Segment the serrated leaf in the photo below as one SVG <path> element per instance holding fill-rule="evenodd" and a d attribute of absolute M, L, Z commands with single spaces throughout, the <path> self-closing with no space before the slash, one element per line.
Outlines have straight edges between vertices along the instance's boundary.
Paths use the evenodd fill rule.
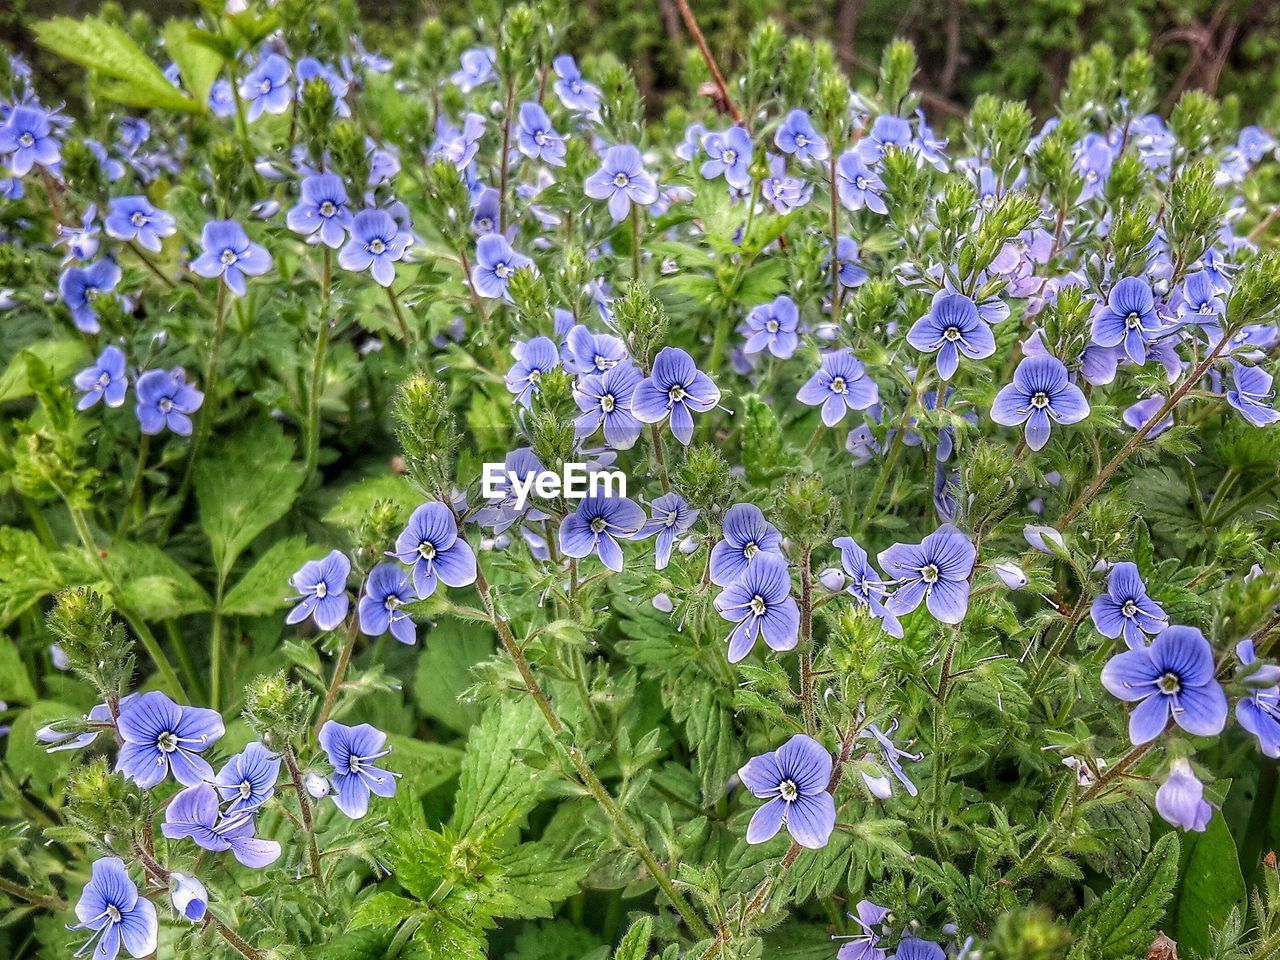
<path fill-rule="evenodd" d="M 253 616 L 270 614 L 288 605 L 290 590 L 288 579 L 303 563 L 323 557 L 326 552 L 324 548 L 309 546 L 301 535 L 279 541 L 266 551 L 227 593 L 223 600 L 222 609 L 224 613 Z"/>
<path fill-rule="evenodd" d="M 438 622 L 423 638 L 423 650 L 419 658 L 413 689 L 416 702 L 424 713 L 460 733 L 466 733 L 481 716 L 481 709 L 478 705 L 461 701 L 458 696 L 472 685 L 471 667 L 492 655 L 497 638 L 491 627 L 463 624 L 451 618 Z"/>
<path fill-rule="evenodd" d="M 462 765 L 457 806 L 451 823 L 459 835 L 466 835 L 489 824 L 523 816 L 535 804 L 545 785 L 548 774 L 516 760 L 516 752 L 532 750 L 545 738 L 543 720 L 532 700 L 526 699 L 492 704 L 471 732 Z"/>
<path fill-rule="evenodd" d="M 162 31 L 166 49 L 178 67 L 182 82 L 190 92 L 197 103 L 207 104 L 212 86 L 222 69 L 224 57 L 195 37 L 196 27 L 190 21 L 168 20 Z"/>
<path fill-rule="evenodd" d="M 122 586 L 119 598 L 120 605 L 146 620 L 165 620 L 212 609 L 212 600 L 207 592 L 185 569 L 160 549 L 150 544 L 121 542 L 113 545 L 106 558 L 106 563 Z"/>
<path fill-rule="evenodd" d="M 648 953 L 652 936 L 653 920 L 651 916 L 643 916 L 632 924 L 621 940 L 614 954 L 614 960 L 644 960 Z"/>
<path fill-rule="evenodd" d="M 1073 919 L 1072 928 L 1080 938 L 1071 954 L 1072 960 L 1127 960 L 1140 954 L 1156 933 L 1156 928 L 1172 895 L 1178 876 L 1179 841 L 1176 835 L 1170 833 L 1161 838 L 1146 857 L 1140 870 L 1132 879 L 1116 884 L 1101 898 Z"/>

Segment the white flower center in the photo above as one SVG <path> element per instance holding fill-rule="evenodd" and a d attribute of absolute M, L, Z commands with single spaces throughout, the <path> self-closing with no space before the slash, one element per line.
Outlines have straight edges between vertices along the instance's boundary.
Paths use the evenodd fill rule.
<path fill-rule="evenodd" d="M 934 564 L 930 563 L 921 568 L 921 578 L 924 583 L 929 584 L 933 584 L 937 582 L 939 578 L 939 568 Z"/>
<path fill-rule="evenodd" d="M 605 519 L 601 517 L 597 517 L 591 521 L 590 528 L 594 534 L 598 534 L 603 533 L 607 527 L 607 523 Z"/>
<path fill-rule="evenodd" d="M 611 395 L 607 395 L 602 396 L 600 404 L 601 408 L 604 413 L 611 413 L 614 411 L 616 404 L 615 398 Z"/>
<path fill-rule="evenodd" d="M 684 388 L 679 385 L 675 385 L 668 391 L 669 399 L 674 402 L 680 402 L 684 400 L 687 394 Z"/>
<path fill-rule="evenodd" d="M 375 239 L 371 241 L 368 248 L 370 252 L 376 255 L 380 255 L 385 252 L 386 246 L 383 240 L 375 238 Z"/>
<path fill-rule="evenodd" d="M 1038 409 L 1045 409 L 1049 404 L 1049 396 L 1043 391 L 1037 391 L 1030 399 L 1031 407 Z"/>
<path fill-rule="evenodd" d="M 780 783 L 778 788 L 780 797 L 785 801 L 792 802 L 796 800 L 799 794 L 798 789 L 794 781 L 787 779 Z"/>
<path fill-rule="evenodd" d="M 949 326 L 944 331 L 943 335 L 946 340 L 953 342 L 960 340 L 962 335 L 961 330 L 955 326 Z"/>
<path fill-rule="evenodd" d="M 424 540 L 418 546 L 417 551 L 423 559 L 430 560 L 436 556 L 437 552 L 435 545 L 428 541 Z"/>
<path fill-rule="evenodd" d="M 842 394 L 847 393 L 847 384 L 844 378 L 837 376 L 831 382 L 830 388 L 833 393 Z"/>
<path fill-rule="evenodd" d="M 1170 695 L 1178 693 L 1181 688 L 1181 682 L 1180 677 L 1171 672 L 1167 672 L 1158 679 L 1157 684 L 1161 692 Z"/>
<path fill-rule="evenodd" d="M 613 177 L 613 184 L 618 187 L 626 187 L 629 183 L 629 178 L 627 174 L 620 172 Z"/>
<path fill-rule="evenodd" d="M 750 599 L 748 606 L 754 616 L 760 617 L 765 614 L 767 607 L 765 600 L 761 595 L 757 594 Z"/>
<path fill-rule="evenodd" d="M 319 208 L 321 215 L 325 217 L 332 217 L 336 211 L 336 205 L 331 201 L 325 200 L 327 201 L 322 202 Z"/>

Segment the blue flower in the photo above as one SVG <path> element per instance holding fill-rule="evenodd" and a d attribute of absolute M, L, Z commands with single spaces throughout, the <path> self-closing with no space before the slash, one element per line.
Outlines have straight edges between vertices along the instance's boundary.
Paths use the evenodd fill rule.
<path fill-rule="evenodd" d="M 1129 717 L 1129 737 L 1136 746 L 1154 740 L 1165 728 L 1171 715 L 1178 725 L 1195 736 L 1215 736 L 1224 729 L 1228 708 L 1225 692 L 1215 678 L 1216 670 L 1211 646 L 1198 629 L 1185 626 L 1170 626 L 1154 638 L 1150 646 L 1123 651 L 1109 660 L 1102 671 L 1101 683 L 1117 699 L 1137 703 Z"/>
<path fill-rule="evenodd" d="M 154 903 L 139 894 L 136 884 L 131 880 L 122 860 L 117 857 L 105 857 L 95 861 L 91 868 L 91 880 L 85 887 L 74 910 L 79 921 L 70 930 L 93 930 L 93 934 L 75 955 L 82 956 L 92 948 L 94 960 L 115 960 L 122 945 L 131 957 L 142 958 L 152 955 L 157 949 L 158 920 Z"/>
<path fill-rule="evenodd" d="M 655 549 L 655 569 L 661 570 L 667 567 L 678 535 L 685 532 L 697 521 L 700 511 L 691 508 L 680 494 L 673 491 L 661 496 L 649 503 L 651 516 L 636 535 L 635 539 L 645 539 L 656 534 Z"/>
<path fill-rule="evenodd" d="M 1271 666 L 1253 667 L 1257 662 L 1252 639 L 1246 638 L 1236 645 L 1237 656 L 1246 669 L 1254 672 L 1244 674 L 1244 680 L 1249 692 L 1237 701 L 1235 710 L 1237 719 L 1242 727 L 1257 738 L 1262 754 L 1273 759 L 1280 758 L 1280 686 L 1276 685 L 1277 668 Z"/>
<path fill-rule="evenodd" d="M 286 224 L 290 230 L 308 238 L 313 238 L 333 249 L 339 248 L 344 242 L 347 230 L 352 227 L 353 217 L 347 208 L 348 198 L 346 187 L 341 177 L 331 173 L 322 173 L 306 177 L 301 183 L 301 196 L 299 202 L 287 213 Z"/>
<path fill-rule="evenodd" d="M 659 190 L 655 180 L 644 168 L 642 155 L 636 147 L 624 144 L 610 147 L 602 157 L 601 167 L 587 178 L 584 184 L 584 193 L 594 200 L 608 200 L 609 213 L 615 222 L 625 219 L 630 211 L 632 202 L 646 207 L 658 200 Z"/>
<path fill-rule="evenodd" d="M 633 392 L 643 378 L 630 362 L 615 365 L 604 373 L 581 377 L 574 388 L 574 400 L 582 413 L 575 421 L 575 438 L 580 441 L 592 436 L 603 424 L 605 442 L 615 450 L 630 449 L 637 441 L 644 427 L 632 412 L 631 407 Z"/>
<path fill-rule="evenodd" d="M 73 260 L 84 261 L 94 258 L 99 248 L 99 229 L 95 223 L 97 211 L 96 204 L 89 204 L 86 208 L 79 227 L 58 224 L 58 238 L 54 245 L 66 246 L 69 255 L 63 263 L 68 263 Z"/>
<path fill-rule="evenodd" d="M 47 169 L 55 167 L 61 160 L 59 143 L 51 133 L 50 114 L 40 109 L 26 104 L 12 107 L 0 131 L 0 155 L 9 154 L 8 165 L 14 177 L 23 177 L 37 164 Z"/>
<path fill-rule="evenodd" d="M 595 553 L 606 567 L 619 573 L 623 569 L 624 555 L 618 540 L 634 539 L 646 522 L 645 512 L 636 502 L 624 497 L 590 495 L 580 500 L 576 509 L 565 517 L 559 528 L 559 542 L 561 551 L 567 556 L 580 559 Z"/>
<path fill-rule="evenodd" d="M 824 353 L 819 370 L 801 387 L 796 396 L 799 401 L 810 406 L 821 406 L 822 422 L 832 427 L 843 419 L 847 410 L 865 410 L 879 403 L 878 385 L 866 376 L 864 367 L 848 347 Z"/>
<path fill-rule="evenodd" d="M 122 271 L 113 260 L 104 259 L 87 267 L 71 266 L 64 271 L 59 280 L 59 291 L 70 312 L 77 328 L 85 333 L 97 333 L 100 328 L 98 316 L 93 304 L 94 299 L 99 295 L 113 291 L 121 279 Z"/>
<path fill-rule="evenodd" d="M 462 53 L 460 59 L 460 69 L 452 74 L 451 81 L 464 93 L 469 93 L 478 87 L 494 80 L 494 68 L 496 60 L 496 51 L 489 47 L 467 49 Z"/>
<path fill-rule="evenodd" d="M 672 433 L 683 444 L 688 445 L 693 435 L 693 413 L 705 413 L 716 406 L 720 399 L 720 391 L 706 374 L 699 371 L 688 353 L 676 347 L 664 347 L 655 358 L 651 375 L 638 385 L 632 399 L 632 413 L 643 423 L 657 423 L 669 417 Z"/>
<path fill-rule="evenodd" d="M 508 389 L 522 406 L 530 409 L 532 394 L 536 391 L 543 376 L 559 366 L 559 355 L 555 342 L 544 336 L 538 336 L 525 343 L 517 343 L 512 352 L 516 361 L 503 378 Z"/>
<path fill-rule="evenodd" d="M 255 807 L 222 815 L 219 810 L 218 795 L 213 785 L 201 782 L 178 793 L 167 806 L 161 831 L 166 838 L 173 840 L 191 838 L 201 849 L 216 853 L 230 850 L 238 862 L 247 867 L 256 869 L 268 866 L 279 858 L 282 849 L 277 841 L 256 838 Z"/>
<path fill-rule="evenodd" d="M 904 759 L 917 762 L 923 759 L 923 755 L 902 750 L 891 737 L 899 725 L 895 719 L 887 731 L 882 731 L 875 723 L 869 723 L 859 735 L 859 739 L 871 740 L 879 756 L 879 762 L 883 762 L 899 781 L 910 796 L 917 796 L 918 790 L 905 773 L 899 760 Z M 867 772 L 863 772 L 864 779 L 872 793 L 880 799 L 887 799 L 890 795 L 890 786 L 887 777 L 872 779 Z"/>
<path fill-rule="evenodd" d="M 561 351 L 564 368 L 575 375 L 587 375 L 604 373 L 628 359 L 626 346 L 619 338 L 605 334 L 594 334 L 583 324 L 574 323 L 565 334 Z M 572 323 L 572 313 L 568 317 Z"/>
<path fill-rule="evenodd" d="M 176 233 L 176 221 L 170 214 L 157 208 L 144 196 L 135 195 L 112 198 L 103 224 L 109 237 L 126 241 L 135 241 L 144 248 L 152 252 L 159 252 L 162 247 L 162 239 Z"/>
<path fill-rule="evenodd" d="M 349 603 L 346 587 L 351 568 L 350 561 L 342 552 L 334 550 L 321 560 L 307 561 L 288 581 L 298 595 L 291 599 L 299 601 L 286 616 L 286 624 L 296 624 L 311 616 L 320 630 L 332 630 L 342 624 L 348 611 Z"/>
<path fill-rule="evenodd" d="M 1190 323 L 1215 329 L 1220 328 L 1221 320 L 1226 310 L 1223 292 L 1215 282 L 1213 277 L 1208 270 L 1201 270 L 1189 275 L 1184 282 L 1180 291 L 1181 302 L 1178 311 L 1184 323 Z"/>
<path fill-rule="evenodd" d="M 444 503 L 428 502 L 415 509 L 406 526 L 397 539 L 395 549 L 389 554 L 409 566 L 413 584 L 418 597 L 423 600 L 434 593 L 438 581 L 455 588 L 464 587 L 476 580 L 476 561 L 473 551 L 465 539 L 459 536 L 455 517 L 452 510 Z"/>
<path fill-rule="evenodd" d="M 833 796 L 828 791 L 834 765 L 831 755 L 819 742 L 804 734 L 796 734 L 777 750 L 754 757 L 737 772 L 741 781 L 754 796 L 768 801 L 755 812 L 748 827 L 746 839 L 749 844 L 763 843 L 775 836 L 784 824 L 795 842 L 806 848 L 817 849 L 826 845 L 835 826 L 836 808 Z"/>
<path fill-rule="evenodd" d="M 833 540 L 833 545 L 840 550 L 842 566 L 849 579 L 844 591 L 851 595 L 875 617 L 880 620 L 886 633 L 895 638 L 901 638 L 904 633 L 898 618 L 888 609 L 885 602 L 889 596 L 888 586 L 870 562 L 867 553 L 856 541 L 849 537 L 841 537 Z"/>
<path fill-rule="evenodd" d="M 583 79 L 579 69 L 573 57 L 567 54 L 562 54 L 553 59 L 552 67 L 557 78 L 553 85 L 553 90 L 567 109 L 588 115 L 594 115 L 599 111 L 602 95 L 598 87 Z"/>
<path fill-rule="evenodd" d="M 479 151 L 479 143 L 486 129 L 486 119 L 481 115 L 470 111 L 464 118 L 463 127 L 460 131 L 441 121 L 441 126 L 438 138 L 430 153 L 432 159 L 442 158 L 448 160 L 460 171 L 466 171 Z M 472 174 L 467 173 L 469 181 Z"/>
<path fill-rule="evenodd" d="M 721 586 L 727 586 L 743 576 L 757 558 L 763 554 L 771 554 L 783 558 L 781 535 L 773 525 L 767 521 L 759 507 L 749 503 L 733 504 L 725 513 L 722 524 L 723 539 L 713 547 L 709 560 L 709 575 L 712 582 Z"/>
<path fill-rule="evenodd" d="M 918 350 L 925 352 L 936 352 L 938 375 L 944 381 L 949 380 L 957 370 L 961 353 L 971 359 L 984 359 L 993 355 L 996 348 L 995 339 L 988 324 L 981 318 L 974 302 L 967 296 L 940 291 L 934 298 L 929 312 L 914 323 L 907 336 L 907 341 Z"/>
<path fill-rule="evenodd" d="M 564 159 L 566 152 L 565 138 L 556 132 L 545 109 L 536 102 L 524 102 L 520 107 L 518 116 L 517 143 L 520 152 L 531 159 L 539 159 L 553 166 L 564 166 Z"/>
<path fill-rule="evenodd" d="M 213 783 L 223 802 L 227 804 L 225 812 L 228 816 L 239 812 L 258 808 L 273 796 L 281 764 L 280 756 L 271 752 L 261 742 L 250 742 L 242 752 L 232 757 L 219 772 Z"/>
<path fill-rule="evenodd" d="M 943 949 L 936 943 L 919 938 L 909 936 L 903 938 L 899 943 L 894 953 L 893 960 L 946 960 L 946 955 Z"/>
<path fill-rule="evenodd" d="M 413 242 L 413 234 L 403 230 L 389 212 L 378 209 L 366 209 L 356 213 L 351 225 L 351 236 L 338 255 L 339 264 L 345 269 L 357 272 L 369 270 L 377 283 L 388 288 L 395 280 L 394 263 L 402 259 L 407 249 Z"/>
<path fill-rule="evenodd" d="M 1184 757 L 1177 757 L 1171 762 L 1169 774 L 1163 784 L 1157 789 L 1155 800 L 1157 810 L 1166 822 L 1185 831 L 1204 832 L 1213 813 L 1213 807 L 1204 800 L 1204 786 L 1196 776 L 1188 760 Z"/>
<path fill-rule="evenodd" d="M 199 276 L 211 279 L 221 277 L 231 291 L 238 296 L 244 296 L 246 289 L 245 276 L 259 276 L 270 270 L 273 262 L 271 256 L 262 246 L 252 243 L 241 225 L 234 220 L 206 222 L 201 235 L 202 253 L 191 263 L 190 269 Z"/>
<path fill-rule="evenodd" d="M 532 260 L 514 251 L 503 235 L 492 233 L 480 237 L 477 243 L 476 260 L 471 272 L 471 281 L 478 295 L 491 298 L 501 298 L 510 303 L 509 283 L 512 273 L 523 268 L 533 268 Z"/>
<path fill-rule="evenodd" d="M 969 580 L 976 558 L 976 549 L 971 541 L 950 523 L 941 526 L 917 545 L 897 544 L 880 553 L 878 557 L 881 566 L 894 580 L 898 588 L 886 603 L 886 608 L 895 615 L 900 616 L 915 610 L 923 600 L 931 615 L 943 623 L 959 624 L 964 618 L 968 606 L 970 587 Z"/>
<path fill-rule="evenodd" d="M 860 264 L 858 243 L 850 236 L 840 236 L 837 242 L 836 250 L 837 274 L 840 285 L 844 288 L 850 288 L 862 285 L 868 278 L 868 273 Z M 829 269 L 830 263 L 829 257 L 823 267 Z"/>
<path fill-rule="evenodd" d="M 122 742 L 115 768 L 145 790 L 157 786 L 170 771 L 178 782 L 189 786 L 213 779 L 213 769 L 199 754 L 223 736 L 224 730 L 222 718 L 216 710 L 178 705 L 160 691 L 150 691 L 121 706 L 117 727 Z"/>
<path fill-rule="evenodd" d="M 416 599 L 410 579 L 401 567 L 392 563 L 381 563 L 370 571 L 358 608 L 361 631 L 370 636 L 380 636 L 389 631 L 399 642 L 412 645 L 416 642 L 416 627 L 411 616 L 400 608 Z"/>
<path fill-rule="evenodd" d="M 789 296 L 781 295 L 771 303 L 758 305 L 749 312 L 743 325 L 747 336 L 744 351 L 749 354 L 758 353 L 766 349 L 774 356 L 780 359 L 787 359 L 794 353 L 798 343 L 799 312 L 796 304 Z"/>
<path fill-rule="evenodd" d="M 77 405 L 78 410 L 88 409 L 101 400 L 109 407 L 117 408 L 123 405 L 128 385 L 128 378 L 126 374 L 126 357 L 120 349 L 113 345 L 108 345 L 103 350 L 93 365 L 77 373 L 73 381 L 75 386 L 84 393 Z"/>
<path fill-rule="evenodd" d="M 791 595 L 791 580 L 787 562 L 776 554 L 761 554 L 751 562 L 740 576 L 722 590 L 713 604 L 723 618 L 736 624 L 728 638 L 728 661 L 735 664 L 749 654 L 758 636 L 762 637 L 768 647 L 776 651 L 789 651 L 798 644 L 799 610 L 795 600 Z"/>
<path fill-rule="evenodd" d="M 198 878 L 173 870 L 170 874 L 170 896 L 173 907 L 179 916 L 195 924 L 203 921 L 207 911 L 208 895 L 204 886 Z"/>
<path fill-rule="evenodd" d="M 786 176 L 786 163 L 783 157 L 771 154 L 769 161 L 769 175 L 760 184 L 761 195 L 780 214 L 786 214 L 808 203 L 813 189 L 799 178 Z"/>
<path fill-rule="evenodd" d="M 856 913 L 850 915 L 860 927 L 862 932 L 853 936 L 838 951 L 837 960 L 886 960 L 887 953 L 877 945 L 887 932 L 885 924 L 890 915 L 890 910 L 863 898 L 856 906 Z"/>
<path fill-rule="evenodd" d="M 1125 277 L 1113 286 L 1106 303 L 1098 303 L 1092 318 L 1092 340 L 1100 346 L 1112 347 L 1122 345 L 1125 353 L 1135 364 L 1146 364 L 1148 344 L 1161 325 L 1156 311 L 1154 296 L 1148 283 L 1139 277 Z"/>
<path fill-rule="evenodd" d="M 475 521 L 482 526 L 492 527 L 495 535 L 501 535 L 523 517 L 532 523 L 547 519 L 548 515 L 531 507 L 527 498 L 518 510 L 516 506 L 518 496 L 508 476 L 514 476 L 519 483 L 524 484 L 545 471 L 543 466 L 529 447 L 522 447 L 505 454 L 502 475 L 492 487 L 499 494 L 491 499 L 475 513 Z"/>
<path fill-rule="evenodd" d="M 787 114 L 775 135 L 775 145 L 784 153 L 793 155 L 799 160 L 825 160 L 831 155 L 826 141 L 815 130 L 807 112 L 801 109 L 794 109 Z"/>
<path fill-rule="evenodd" d="M 240 81 L 239 93 L 247 108 L 247 121 L 252 122 L 258 119 L 263 113 L 282 114 L 288 110 L 292 102 L 292 93 L 289 85 L 290 69 L 288 61 L 278 54 L 268 54 Z"/>
<path fill-rule="evenodd" d="M 1226 391 L 1227 402 L 1234 408 L 1250 423 L 1259 427 L 1268 426 L 1280 419 L 1280 412 L 1270 406 L 1275 394 L 1272 388 L 1273 376 L 1260 367 L 1246 365 L 1232 359 L 1234 389 Z"/>
<path fill-rule="evenodd" d="M 475 198 L 471 226 L 474 232 L 481 235 L 497 232 L 499 227 L 500 211 L 500 194 L 495 188 L 483 188 Z"/>
<path fill-rule="evenodd" d="M 1130 649 L 1140 649 L 1146 647 L 1146 636 L 1158 634 L 1168 626 L 1168 620 L 1162 607 L 1150 599 L 1136 564 L 1122 561 L 1114 566 L 1109 575 L 1107 591 L 1096 598 L 1091 606 L 1091 618 L 1099 633 L 1113 639 L 1122 635 Z"/>
<path fill-rule="evenodd" d="M 1015 370 L 1012 383 L 1002 388 L 995 397 L 991 412 L 992 421 L 1008 427 L 1026 422 L 1025 435 L 1028 447 L 1035 452 L 1042 449 L 1049 439 L 1052 423 L 1073 424 L 1088 418 L 1090 408 L 1083 391 L 1069 380 L 1066 366 L 1051 355 L 1025 357 Z"/>
<path fill-rule="evenodd" d="M 351 819 L 360 819 L 367 813 L 370 793 L 387 798 L 395 795 L 397 774 L 380 768 L 373 763 L 391 753 L 391 748 L 386 746 L 386 734 L 366 723 L 355 726 L 347 726 L 330 720 L 320 730 L 319 741 L 334 769 L 332 779 L 335 790 L 334 797 L 335 805 Z"/>
<path fill-rule="evenodd" d="M 837 195 L 841 204 L 847 209 L 856 211 L 865 208 L 880 214 L 887 214 L 887 207 L 881 196 L 884 186 L 880 178 L 863 163 L 854 152 L 845 152 L 837 162 Z"/>
<path fill-rule="evenodd" d="M 707 179 L 714 179 L 722 176 L 730 186 L 740 190 L 749 190 L 752 183 L 750 168 L 753 157 L 753 148 L 749 134 L 741 127 L 736 125 L 723 132 L 712 132 L 703 136 L 703 148 L 710 158 L 701 167 L 701 176 Z"/>
<path fill-rule="evenodd" d="M 137 400 L 135 410 L 143 433 L 155 435 L 167 428 L 179 436 L 190 436 L 192 429 L 191 416 L 202 406 L 204 394 L 186 381 L 184 369 L 176 367 L 170 370 L 152 370 L 139 375 L 136 386 Z"/>
<path fill-rule="evenodd" d="M 344 99 L 349 89 L 349 83 L 336 70 L 313 57 L 304 57 L 297 60 L 296 71 L 299 83 L 299 96 L 307 83 L 315 78 L 324 80 L 334 98 L 334 110 L 336 115 L 343 117 L 349 116 L 351 111 Z"/>

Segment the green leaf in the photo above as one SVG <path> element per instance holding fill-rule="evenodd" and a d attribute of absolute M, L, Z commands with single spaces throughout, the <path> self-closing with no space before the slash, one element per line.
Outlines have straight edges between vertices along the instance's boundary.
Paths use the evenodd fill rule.
<path fill-rule="evenodd" d="M 477 704 L 461 701 L 458 696 L 472 685 L 471 667 L 492 655 L 496 636 L 491 628 L 472 624 L 464 625 L 453 618 L 441 621 L 424 636 L 424 649 L 419 658 L 413 689 L 415 698 L 422 712 L 460 733 L 466 733 L 481 716 L 481 709 Z"/>
<path fill-rule="evenodd" d="M 289 593 L 288 579 L 303 563 L 323 557 L 326 552 L 323 548 L 308 545 L 302 535 L 279 540 L 266 551 L 227 593 L 223 600 L 222 608 L 224 613 L 251 616 L 267 615 L 287 606 Z"/>
<path fill-rule="evenodd" d="M 0 527 L 0 627 L 6 626 L 42 598 L 58 590 L 64 583 L 64 578 L 35 533 L 11 527 Z"/>
<path fill-rule="evenodd" d="M 281 518 L 293 504 L 304 479 L 304 467 L 293 461 L 294 445 L 279 426 L 269 421 L 260 421 L 206 453 L 196 471 L 195 484 L 201 523 L 212 544 L 214 560 L 220 576 L 225 579 L 236 559 L 262 531 Z"/>
<path fill-rule="evenodd" d="M 49 367 L 55 377 L 63 380 L 88 360 L 88 353 L 82 340 L 40 340 L 14 356 L 0 376 L 0 403 L 31 396 L 34 392 L 30 383 L 26 354 L 33 354 Z"/>
<path fill-rule="evenodd" d="M 515 751 L 533 749 L 544 737 L 543 719 L 530 698 L 515 701 L 496 703 L 489 707 L 478 725 L 472 729 L 462 766 L 457 804 L 452 823 L 458 834 L 464 836 L 491 824 L 517 818 L 530 810 L 537 801 L 547 779 L 546 773 L 518 761 Z"/>
<path fill-rule="evenodd" d="M 146 620 L 165 620 L 212 609 L 212 599 L 187 571 L 160 549 L 150 544 L 121 542 L 111 548 L 106 561 L 122 588 L 119 598 L 120 605 Z"/>
<path fill-rule="evenodd" d="M 1071 926 L 1080 937 L 1070 955 L 1071 960 L 1127 960 L 1140 955 L 1152 939 L 1176 884 L 1178 875 L 1179 842 L 1176 834 L 1168 833 L 1158 841 L 1147 856 L 1140 870 L 1131 880 L 1118 883 L 1089 907 L 1076 915 Z"/>
<path fill-rule="evenodd" d="M 620 942 L 614 954 L 614 960 L 643 960 L 647 956 L 652 935 L 653 923 L 652 917 L 646 915 L 637 920 L 627 931 Z"/>
<path fill-rule="evenodd" d="M 196 102 L 204 104 L 208 102 L 210 90 L 223 67 L 223 57 L 194 36 L 197 28 L 191 22 L 179 20 L 168 20 L 162 31 L 166 50 L 178 66 L 182 82 L 191 93 Z"/>
<path fill-rule="evenodd" d="M 36 699 L 36 691 L 30 679 L 27 669 L 17 645 L 7 635 L 0 635 L 0 701 L 15 701 L 26 704 L 32 704 Z"/>
<path fill-rule="evenodd" d="M 122 28 L 101 17 L 89 17 L 79 21 L 66 17 L 56 17 L 34 24 L 33 30 L 39 43 L 59 55 L 92 71 L 98 78 L 98 93 L 123 104 L 139 108 L 169 109 L 192 113 L 206 113 L 207 106 L 188 97 L 166 79 L 162 71 Z"/>
<path fill-rule="evenodd" d="M 377 893 L 360 903 L 351 918 L 350 923 L 353 928 L 374 927 L 388 927 L 399 923 L 420 910 L 421 906 L 417 901 L 389 892 L 384 891 Z"/>
<path fill-rule="evenodd" d="M 1237 854 L 1237 848 L 1221 812 L 1216 809 L 1204 833 L 1188 834 L 1184 842 L 1182 881 L 1176 904 L 1175 936 L 1180 948 L 1191 956 L 1211 957 L 1211 932 L 1225 923 L 1233 908 L 1245 900 L 1246 888 Z"/>
<path fill-rule="evenodd" d="M 565 856 L 550 843 L 521 843 L 496 864 L 495 892 L 490 909 L 495 916 L 530 919 L 551 918 L 554 905 L 577 893 L 592 863 L 586 858 Z"/>
<path fill-rule="evenodd" d="M 461 765 L 462 751 L 457 748 L 391 733 L 387 739 L 394 752 L 396 771 L 402 774 L 399 786 L 410 796 L 417 798 L 456 777 Z"/>

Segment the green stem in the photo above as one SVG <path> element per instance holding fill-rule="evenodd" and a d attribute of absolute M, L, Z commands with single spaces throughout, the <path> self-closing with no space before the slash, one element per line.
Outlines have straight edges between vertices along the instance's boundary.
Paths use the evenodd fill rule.
<path fill-rule="evenodd" d="M 661 433 L 658 424 L 650 424 L 650 433 L 655 460 L 659 469 L 659 477 L 664 494 L 669 493 L 671 489 Z"/>
<path fill-rule="evenodd" d="M 309 861 L 317 889 L 323 899 L 326 894 L 325 885 L 319 851 L 315 836 L 311 800 L 305 788 L 304 781 L 291 744 L 287 744 L 281 752 L 298 800 L 302 822 L 306 836 Z"/>
<path fill-rule="evenodd" d="M 321 383 L 325 359 L 331 333 L 330 309 L 332 273 L 332 250 L 326 246 L 323 255 L 323 270 L 321 288 L 320 328 L 318 334 L 307 398 L 306 449 L 305 476 L 310 477 L 317 465 L 319 444 Z"/>
<path fill-rule="evenodd" d="M 317 735 L 331 715 L 339 692 L 345 678 L 359 630 L 359 617 L 353 614 L 344 643 L 340 650 L 331 681 L 327 689 L 321 710 L 314 726 L 314 731 Z"/>
<path fill-rule="evenodd" d="M 640 245 L 641 227 L 641 208 L 639 204 L 631 203 L 632 247 L 632 278 L 636 281 L 640 281 L 641 257 Z"/>
<path fill-rule="evenodd" d="M 126 531 L 130 524 L 135 502 L 141 489 L 151 437 L 148 433 L 141 433 L 140 438 L 136 465 L 133 477 L 117 529 L 117 538 Z"/>
<path fill-rule="evenodd" d="M 391 285 L 385 288 L 389 302 L 398 324 L 403 339 L 408 346 L 411 340 L 410 330 L 397 295 Z"/>
<path fill-rule="evenodd" d="M 922 378 L 925 365 L 921 363 L 918 367 L 900 422 L 891 443 L 890 449 L 883 462 L 876 481 L 862 516 L 861 524 L 864 529 L 873 516 L 890 475 L 903 446 L 906 429 L 910 415 L 916 404 L 919 384 Z"/>

